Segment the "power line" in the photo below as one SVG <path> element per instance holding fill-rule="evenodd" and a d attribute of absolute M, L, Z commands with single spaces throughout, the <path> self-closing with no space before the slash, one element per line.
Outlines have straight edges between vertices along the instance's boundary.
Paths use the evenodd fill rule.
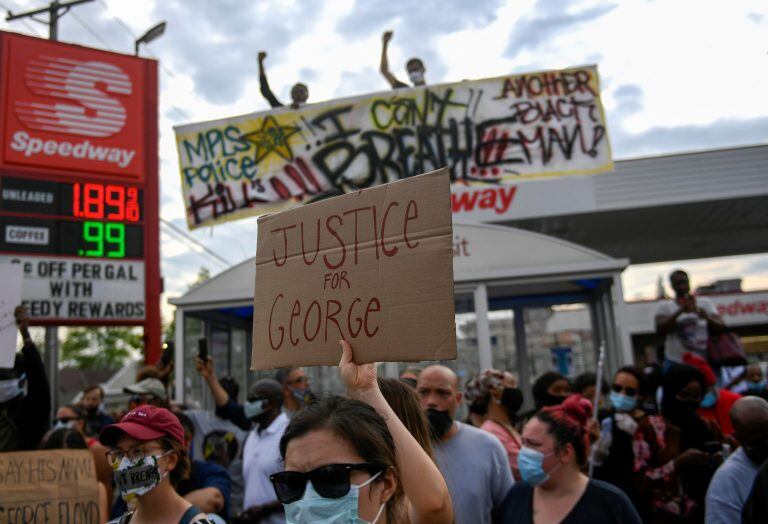
<path fill-rule="evenodd" d="M 112 46 L 102 38 L 83 20 L 73 11 L 71 14 L 80 25 L 88 32 L 107 49 L 110 50 Z"/>
<path fill-rule="evenodd" d="M 189 248 L 191 252 L 199 256 L 208 263 L 212 263 L 222 265 L 225 269 L 229 267 L 229 265 L 224 265 L 218 260 L 207 253 L 201 250 L 199 246 L 191 243 L 189 241 L 172 230 L 168 229 L 165 229 L 161 231 L 171 239 L 178 241 Z"/>
<path fill-rule="evenodd" d="M 163 224 L 169 227 L 176 232 L 195 244 L 215 258 L 228 267 L 230 266 L 230 263 L 225 259 L 213 251 L 193 237 L 167 220 L 161 217 L 160 219 Z"/>

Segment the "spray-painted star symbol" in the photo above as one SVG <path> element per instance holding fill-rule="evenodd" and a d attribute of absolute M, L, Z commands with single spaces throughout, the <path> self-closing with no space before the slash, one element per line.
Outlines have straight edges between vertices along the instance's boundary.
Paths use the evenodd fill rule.
<path fill-rule="evenodd" d="M 242 135 L 241 138 L 255 144 L 256 148 L 255 159 L 255 163 L 258 164 L 272 152 L 289 161 L 293 160 L 293 154 L 288 139 L 293 135 L 299 132 L 299 128 L 294 126 L 282 126 L 278 124 L 274 117 L 270 115 L 263 120 L 261 128 L 256 131 Z"/>

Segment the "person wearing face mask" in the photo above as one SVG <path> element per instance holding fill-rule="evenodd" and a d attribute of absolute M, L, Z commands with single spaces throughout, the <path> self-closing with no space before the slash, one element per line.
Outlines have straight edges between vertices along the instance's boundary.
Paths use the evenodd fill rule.
<path fill-rule="evenodd" d="M 303 407 L 314 400 L 315 396 L 310 388 L 310 383 L 305 371 L 299 367 L 286 367 L 278 370 L 275 374 L 275 380 L 283 386 L 283 404 L 285 412 L 290 419 L 293 416 Z"/>
<path fill-rule="evenodd" d="M 518 389 L 516 379 L 510 373 L 492 369 L 488 369 L 480 373 L 473 379 L 468 382 L 466 388 L 467 402 L 484 404 L 486 411 L 486 418 L 480 427 L 498 438 L 506 450 L 510 467 L 515 480 L 520 480 L 520 476 L 517 466 L 517 455 L 522 444 L 521 438 L 514 426 L 518 412 L 523 402 L 522 392 Z"/>
<path fill-rule="evenodd" d="M 608 416 L 602 419 L 600 437 L 594 448 L 591 459 L 594 464 L 593 478 L 605 481 L 621 489 L 629 498 L 644 520 L 648 520 L 646 513 L 648 509 L 642 504 L 635 485 L 632 479 L 634 463 L 633 446 L 634 436 L 640 423 L 647 415 L 643 408 L 643 400 L 648 393 L 646 379 L 642 370 L 633 366 L 626 366 L 619 369 L 614 376 L 608 397 L 610 407 Z"/>
<path fill-rule="evenodd" d="M 261 94 L 270 104 L 271 108 L 284 107 L 285 105 L 276 98 L 269 85 L 266 75 L 264 65 L 264 61 L 267 57 L 267 53 L 261 50 L 258 54 L 259 80 Z M 306 104 L 308 97 L 308 88 L 306 84 L 298 82 L 291 89 L 291 96 L 292 102 L 290 107 L 296 109 Z"/>
<path fill-rule="evenodd" d="M 538 412 L 528 421 L 523 429 L 523 445 L 518 456 L 518 464 L 523 481 L 514 485 L 504 500 L 498 522 L 508 524 L 539 522 L 558 522 L 562 524 L 610 524 L 641 523 L 640 518 L 626 495 L 613 485 L 597 480 L 591 480 L 581 472 L 587 460 L 588 438 L 586 427 L 592 412 L 592 405 L 589 401 L 574 394 L 559 405 L 545 408 Z"/>
<path fill-rule="evenodd" d="M 380 62 L 380 72 L 389 83 L 393 89 L 406 88 L 410 86 L 396 78 L 390 71 L 388 61 L 388 47 L 393 35 L 393 30 L 383 32 L 382 39 L 382 52 Z M 426 85 L 425 76 L 425 68 L 423 62 L 418 58 L 410 58 L 406 64 L 406 70 L 410 80 L 414 86 L 422 86 Z"/>
<path fill-rule="evenodd" d="M 768 402 L 758 397 L 746 397 L 737 401 L 731 409 L 730 414 L 735 430 L 735 436 L 742 445 L 718 468 L 709 486 L 706 497 L 706 524 L 727 524 L 739 521 L 746 501 L 749 495 L 759 468 L 768 458 Z"/>
<path fill-rule="evenodd" d="M 217 465 L 199 460 L 195 460 L 190 454 L 190 468 L 188 476 L 175 484 L 175 491 L 202 512 L 208 514 L 215 514 L 227 520 L 230 499 L 231 485 L 229 476 L 225 469 Z M 191 451 L 191 446 L 194 434 L 194 427 L 191 421 L 185 414 L 175 413 L 184 431 L 184 443 L 186 448 Z M 122 498 L 118 497 L 111 510 L 111 515 L 114 519 L 127 511 L 126 503 Z"/>
<path fill-rule="evenodd" d="M 723 437 L 717 423 L 703 420 L 697 413 L 706 388 L 705 378 L 697 368 L 683 364 L 675 364 L 669 368 L 663 378 L 662 385 L 661 415 L 649 415 L 640 421 L 633 442 L 634 460 L 633 475 L 638 495 L 643 506 L 651 509 L 653 521 L 664 523 L 701 522 L 704 517 L 704 500 L 709 481 L 722 460 L 720 453 Z"/>
<path fill-rule="evenodd" d="M 184 431 L 177 417 L 167 409 L 149 405 L 143 405 L 130 411 L 117 423 L 103 428 L 99 437 L 101 443 L 110 448 L 107 457 L 114 470 L 114 481 L 122 499 L 134 508 L 107 524 L 146 524 L 163 522 L 185 524 L 213 524 L 206 515 L 176 492 L 175 486 L 189 475 L 190 465 L 187 448 L 184 443 Z"/>
<path fill-rule="evenodd" d="M 457 524 L 492 523 L 492 515 L 496 512 L 513 481 L 507 453 L 499 440 L 487 432 L 454 420 L 455 414 L 464 397 L 459 388 L 458 378 L 452 370 L 442 365 L 432 365 L 423 370 L 418 378 L 417 391 L 422 408 L 426 411 L 432 429 L 436 461 L 444 477 L 450 492 Z"/>
<path fill-rule="evenodd" d="M 53 427 L 52 431 L 62 429 L 70 429 L 79 433 L 85 442 L 93 457 L 96 470 L 97 479 L 106 486 L 108 498 L 111 500 L 112 494 L 112 480 L 113 472 L 111 467 L 107 461 L 105 455 L 108 449 L 99 443 L 98 438 L 90 436 L 87 430 L 85 411 L 79 406 L 62 406 L 56 412 L 56 416 L 53 421 Z M 51 437 L 46 436 L 46 440 Z"/>
<path fill-rule="evenodd" d="M 36 346 L 33 342 L 28 329 L 29 317 L 25 307 L 19 305 L 14 311 L 16 322 L 24 344 L 20 352 L 16 354 L 13 368 L 0 368 L 0 452 L 32 450 L 37 448 L 50 426 L 51 406 L 50 389 L 43 362 Z"/>
<path fill-rule="evenodd" d="M 532 387 L 532 395 L 534 402 L 534 408 L 521 414 L 519 418 L 520 420 L 520 428 L 538 411 L 543 408 L 558 405 L 570 395 L 571 391 L 571 385 L 568 378 L 555 371 L 549 371 L 544 373 L 536 379 Z"/>
<path fill-rule="evenodd" d="M 335 396 L 312 403 L 292 419 L 280 443 L 280 450 L 286 469 L 271 476 L 276 495 L 285 506 L 286 520 L 290 524 L 328 523 L 411 524 L 442 524 L 453 520 L 450 497 L 445 482 L 436 466 L 401 421 L 380 390 L 374 364 L 355 364 L 352 348 L 342 340 L 342 354 L 339 367 L 349 397 Z"/>
<path fill-rule="evenodd" d="M 684 363 L 695 367 L 701 372 L 705 379 L 706 389 L 700 405 L 699 414 L 703 419 L 717 422 L 723 434 L 727 437 L 732 436 L 734 429 L 729 413 L 731 408 L 737 400 L 741 398 L 739 394 L 726 389 L 721 389 L 716 386 L 716 377 L 712 369 L 704 359 L 691 353 L 685 353 L 683 357 Z"/>
<path fill-rule="evenodd" d="M 85 411 L 86 416 L 85 420 L 86 426 L 86 432 L 90 435 L 97 435 L 104 426 L 115 423 L 114 419 L 102 411 L 101 406 L 104 399 L 104 390 L 99 384 L 93 384 L 83 390 L 81 399 L 78 403 Z"/>
<path fill-rule="evenodd" d="M 746 396 L 756 396 L 768 401 L 768 384 L 765 379 L 761 366 L 756 363 L 747 365 L 744 374 L 744 380 L 746 384 L 746 390 L 743 394 Z"/>

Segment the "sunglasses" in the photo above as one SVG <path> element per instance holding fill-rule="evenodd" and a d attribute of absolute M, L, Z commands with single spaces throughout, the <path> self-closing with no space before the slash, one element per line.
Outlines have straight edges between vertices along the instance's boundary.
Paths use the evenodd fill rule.
<path fill-rule="evenodd" d="M 307 480 L 311 481 L 316 492 L 323 497 L 335 499 L 345 496 L 350 490 L 350 475 L 353 470 L 366 471 L 372 475 L 384 470 L 383 466 L 372 463 L 360 463 L 356 464 L 333 464 L 324 466 L 308 472 L 288 471 L 279 472 L 270 476 L 270 480 L 274 487 L 277 498 L 283 504 L 289 504 L 301 499 L 305 491 Z"/>
<path fill-rule="evenodd" d="M 70 422 L 71 421 L 80 420 L 80 417 L 61 417 L 53 419 L 53 422 L 54 426 L 56 423 L 62 423 L 66 424 Z"/>
<path fill-rule="evenodd" d="M 618 384 L 612 384 L 612 391 L 618 393 L 625 392 L 627 396 L 635 397 L 639 391 L 635 388 L 622 386 Z"/>

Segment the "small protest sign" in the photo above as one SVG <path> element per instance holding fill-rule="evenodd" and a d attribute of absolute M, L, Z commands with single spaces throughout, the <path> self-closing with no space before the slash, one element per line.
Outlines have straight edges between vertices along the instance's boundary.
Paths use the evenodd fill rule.
<path fill-rule="evenodd" d="M 437 360 L 456 358 L 453 282 L 453 253 L 449 171 L 440 170 L 322 201 L 259 219 L 254 307 L 252 369 L 268 369 L 291 365 L 337 365 L 341 351 L 338 341 L 344 337 L 354 346 L 356 362 Z"/>
<path fill-rule="evenodd" d="M 23 275 L 21 266 L 17 264 L 0 264 L 0 281 L 2 285 L 0 289 L 0 368 L 10 368 L 14 366 L 17 332 L 14 313 L 14 309 L 22 303 L 22 291 Z"/>
<path fill-rule="evenodd" d="M 40 523 L 67 523 L 98 524 L 106 520 L 105 516 L 99 515 L 97 478 L 93 458 L 89 450 L 40 450 L 26 452 L 0 453 L 0 524 L 23 523 L 35 524 Z"/>

